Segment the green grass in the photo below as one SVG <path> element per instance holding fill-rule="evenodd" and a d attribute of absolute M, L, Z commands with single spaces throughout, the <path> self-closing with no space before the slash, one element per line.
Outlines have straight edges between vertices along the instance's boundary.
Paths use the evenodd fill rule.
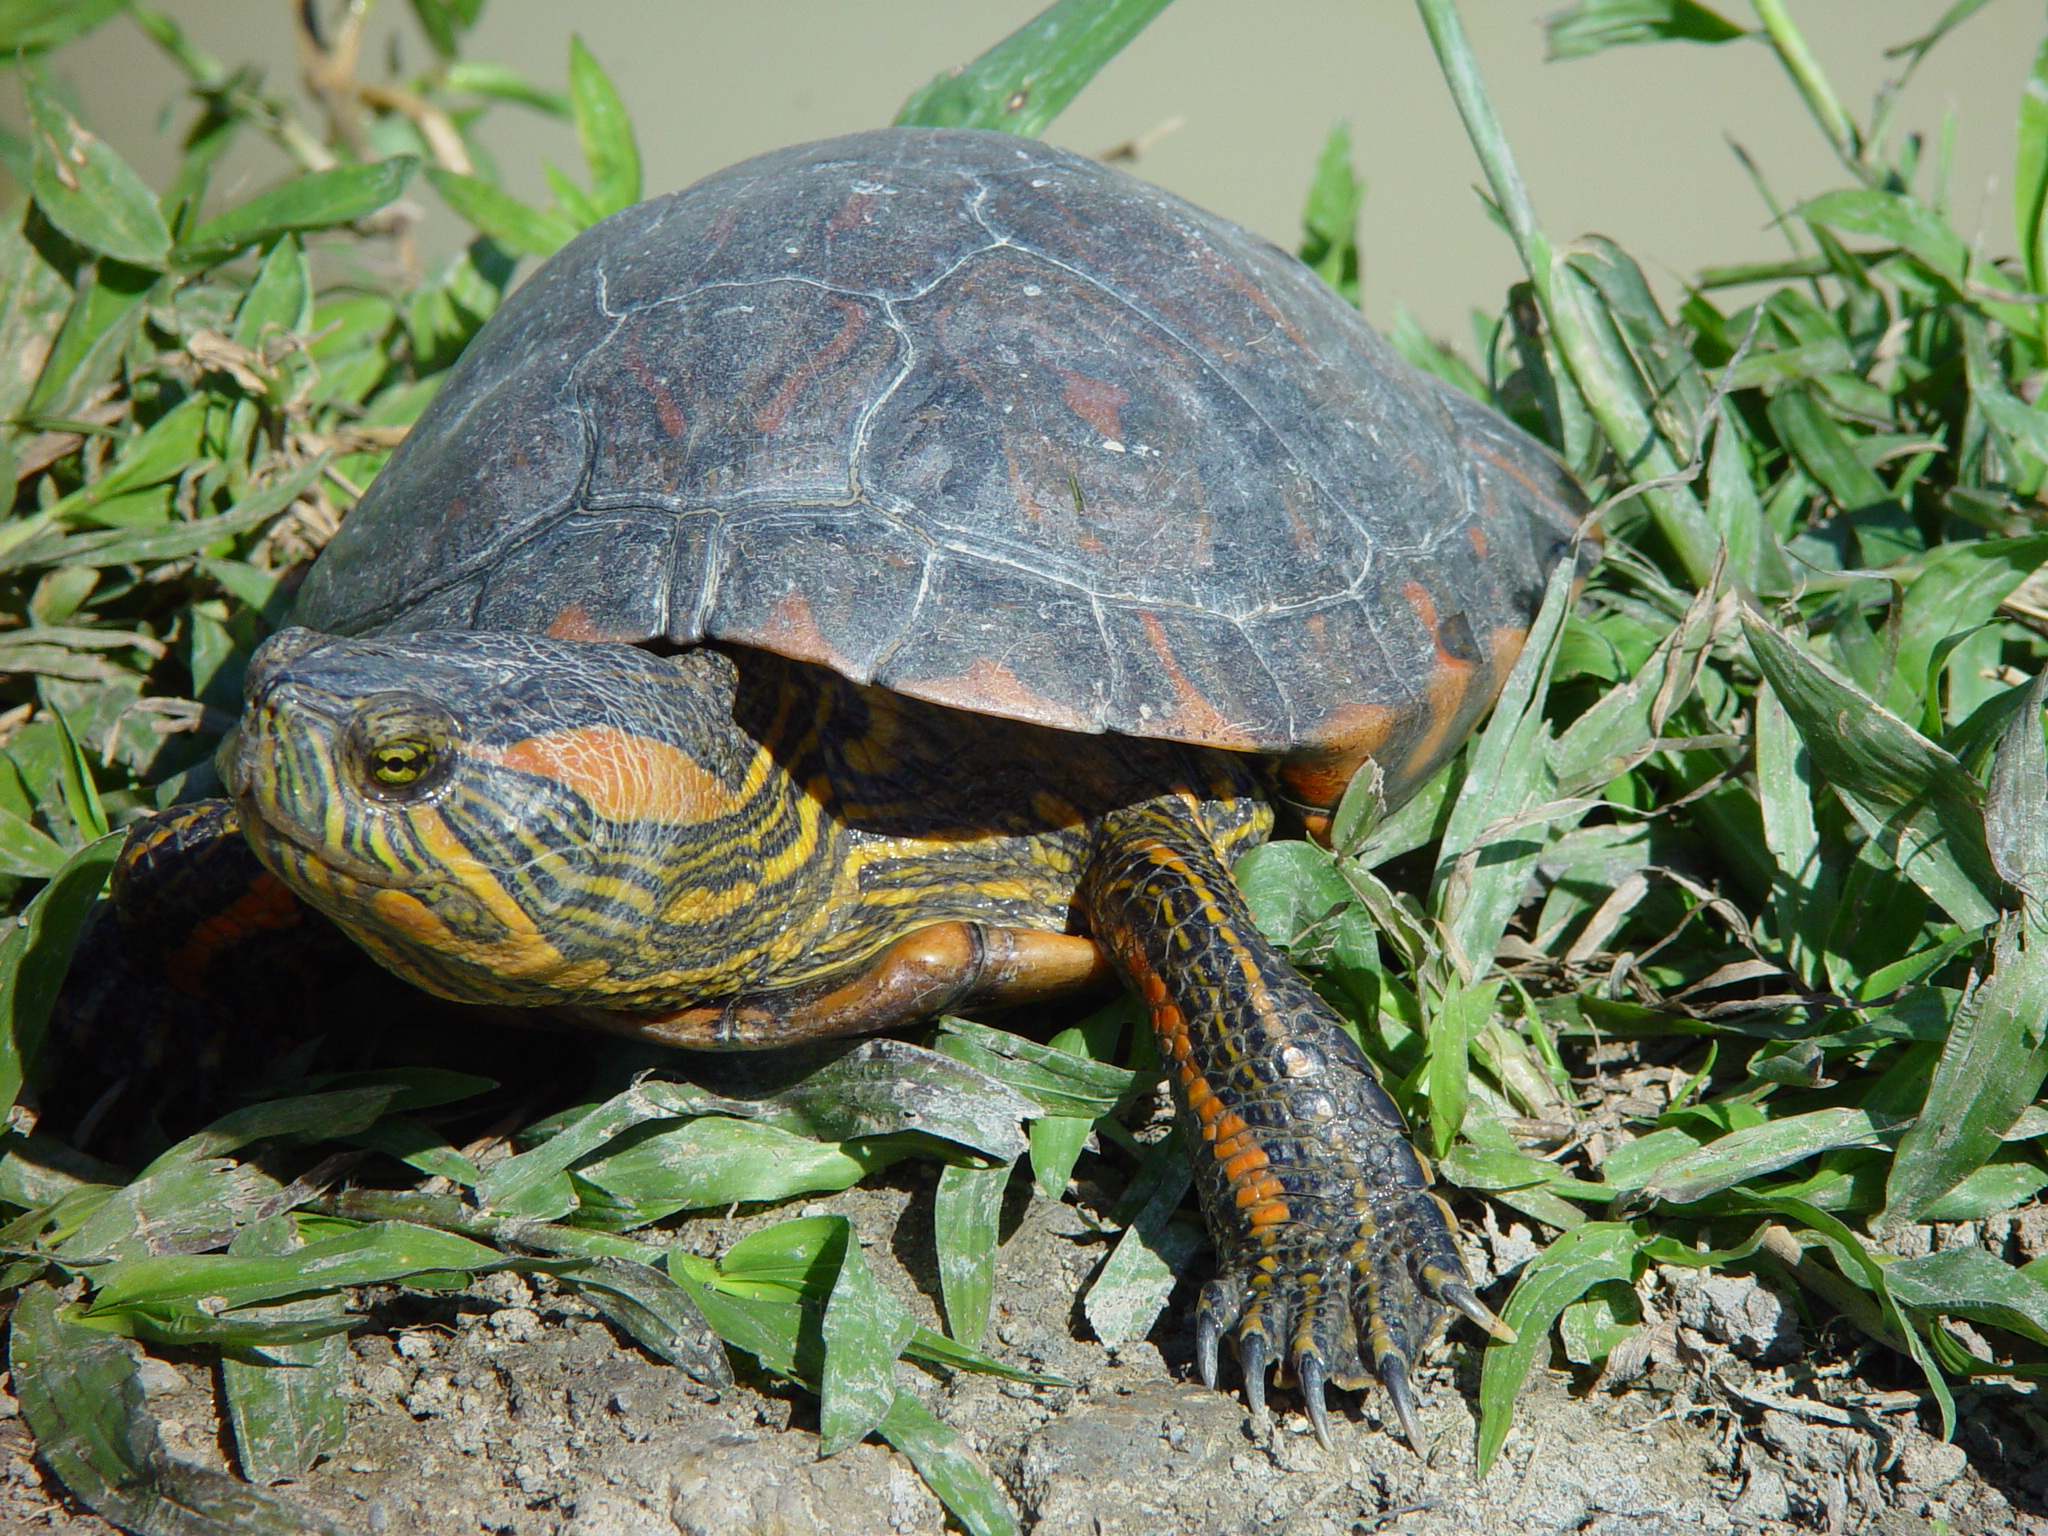
<path fill-rule="evenodd" d="M 2048 1273 L 1969 1247 L 1898 1259 L 1878 1241 L 1917 1223 L 1978 1220 L 2047 1187 L 2048 767 L 2040 716 L 2048 595 L 2022 583 L 2048 560 L 2048 46 L 2016 108 L 2012 258 L 1990 258 L 1955 231 L 1921 139 L 1842 105 L 1778 0 L 1733 9 L 1581 0 L 1551 23 L 1558 58 L 1668 39 L 1771 47 L 1841 167 L 1842 187 L 1785 212 L 1782 263 L 1702 271 L 1668 316 L 1628 255 L 1603 239 L 1555 243 L 1524 190 L 1448 0 L 1419 3 L 1525 278 L 1472 358 L 1401 326 L 1397 346 L 1553 444 L 1599 498 L 1606 557 L 1579 595 L 1556 583 L 1498 711 L 1457 763 L 1390 816 L 1359 786 L 1338 815 L 1334 851 L 1275 843 L 1239 868 L 1257 911 L 1356 1026 L 1468 1216 L 1491 1201 L 1552 1237 L 1501 1305 L 1521 1341 L 1483 1347 L 1480 1464 L 1497 1454 L 1524 1377 L 1558 1345 L 1589 1373 L 1641 1322 L 1630 1287 L 1653 1264 L 1725 1267 L 1789 1281 L 1912 1364 L 1945 1431 L 1958 1378 L 2048 1373 Z M 287 610 L 290 577 L 345 513 L 528 256 L 640 196 L 631 124 L 596 59 L 571 42 L 562 93 L 460 55 L 477 0 L 415 0 L 437 64 L 400 93 L 366 97 L 363 135 L 324 134 L 145 8 L 57 0 L 0 9 L 34 132 L 0 147 L 31 199 L 0 235 L 0 446 L 17 488 L 0 540 L 0 896 L 22 916 L 0 941 L 0 1088 L 16 1108 L 0 1141 L 0 1282 L 13 1296 L 13 1386 L 48 1461 L 85 1503 L 141 1531 L 168 1530 L 150 1501 L 174 1497 L 190 1530 L 298 1529 L 280 1499 L 166 1459 L 118 1335 L 226 1353 L 221 1389 L 241 1471 L 260 1483 L 292 1475 L 335 1446 L 345 1286 L 459 1287 L 493 1267 L 545 1269 L 661 1357 L 713 1372 L 712 1334 L 817 1393 L 827 1450 L 877 1434 L 908 1453 L 968 1530 L 1014 1530 L 1005 1496 L 957 1436 L 893 1384 L 893 1361 L 1018 1374 L 981 1353 L 1001 1202 L 1020 1162 L 1048 1199 L 1093 1155 L 1122 1233 L 1083 1304 L 1105 1342 L 1144 1335 L 1198 1244 L 1176 1148 L 1134 1138 L 1123 1113 L 1153 1082 L 1147 1061 L 1104 1061 L 1126 1030 L 1115 1006 L 1042 1043 L 952 1020 L 916 1044 L 886 1040 L 775 1097 L 742 1102 L 651 1080 L 524 1126 L 508 1157 L 479 1168 L 445 1139 L 483 1079 L 397 1066 L 244 1108 L 128 1170 L 34 1134 L 42 1035 L 72 941 L 113 857 L 108 828 L 205 789 L 249 652 Z M 841 1218 L 784 1221 L 707 1262 L 664 1225 L 680 1211 L 838 1189 L 906 1156 L 940 1163 L 934 1234 L 950 1337 L 921 1328 L 869 1273 Z M 970 68 L 915 95 L 900 119 L 1039 130 L 1162 5 L 1154 0 L 1064 0 Z M 142 26 L 193 93 L 183 167 L 154 190 L 78 122 L 45 52 L 100 24 Z M 568 116 L 580 133 L 588 184 L 556 174 L 548 208 L 522 205 L 479 171 L 463 137 L 494 102 Z M 370 277 L 383 211 L 424 181 L 479 232 L 464 253 L 412 284 Z M 1359 188 L 1341 128 L 1312 171 L 1303 257 L 1354 298 Z M 1670 1081 L 1582 1136 L 1588 1046 L 1640 1040 Z M 273 138 L 301 170 L 236 207 L 207 200 L 207 170 L 237 133 Z M 275 1179 L 342 1144 L 375 1152 L 353 1193 L 327 1199 Z M 1995 1357 L 1974 1355 L 1941 1316 L 1970 1319 Z M 1900 51 L 1910 71 L 1940 32 Z"/>

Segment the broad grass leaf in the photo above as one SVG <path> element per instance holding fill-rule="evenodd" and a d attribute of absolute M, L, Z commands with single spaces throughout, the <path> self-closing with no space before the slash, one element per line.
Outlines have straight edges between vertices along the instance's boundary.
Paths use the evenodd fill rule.
<path fill-rule="evenodd" d="M 1981 316 L 1966 311 L 1961 316 L 1965 342 L 1966 375 L 1969 383 L 1972 403 L 1988 420 L 2015 453 L 2033 459 L 2037 475 L 2042 465 L 2048 465 L 2048 414 L 2036 409 L 2006 386 L 2004 372 L 1993 360 Z"/>
<path fill-rule="evenodd" d="M 77 490 L 52 503 L 47 510 L 54 519 L 73 519 L 131 491 L 173 480 L 186 472 L 201 455 L 210 413 L 215 403 L 212 397 L 200 393 L 190 396 L 126 442 L 105 470 Z"/>
<path fill-rule="evenodd" d="M 1094 1118 L 1127 1101 L 1140 1087 L 1139 1075 L 1113 1063 L 1084 1056 L 968 1020 L 949 1017 L 943 1020 L 934 1045 L 939 1053 L 973 1067 L 1011 1089 L 1046 1113 Z"/>
<path fill-rule="evenodd" d="M 1856 187 L 1826 193 L 1797 206 L 1792 213 L 1811 222 L 1847 233 L 1873 236 L 1904 248 L 1935 272 L 1961 287 L 1968 264 L 1968 247 L 1940 214 L 1908 194 Z"/>
<path fill-rule="evenodd" d="M 1917 1120 L 1901 1139 L 1886 1186 L 1885 1208 L 1872 1230 L 1889 1233 L 1918 1219 L 1933 1202 L 1986 1162 L 2048 1078 L 2048 1022 L 2043 1019 L 2042 998 L 2048 995 L 2048 934 L 2017 912 L 2005 916 L 1994 931 L 1989 972 L 1970 989 L 1958 1008 Z"/>
<path fill-rule="evenodd" d="M 1692 488 L 1683 481 L 1684 464 L 1695 444 L 1672 444 L 1663 437 L 1651 399 L 1603 294 L 1571 262 L 1568 252 L 1547 259 L 1547 310 L 1558 347 L 1587 408 L 1631 483 L 1644 487 L 1639 496 L 1694 587 L 1710 585 L 1719 560 L 1720 542 Z"/>
<path fill-rule="evenodd" d="M 1544 18 L 1549 61 L 1560 61 L 1590 56 L 1611 47 L 1674 40 L 1713 44 L 1745 36 L 1745 29 L 1695 0 L 1576 0 L 1570 5 Z"/>
<path fill-rule="evenodd" d="M 265 1485 L 300 1476 L 320 1457 L 336 1451 L 347 1434 L 347 1410 L 340 1394 L 350 1353 L 346 1338 L 337 1333 L 313 1342 L 276 1345 L 221 1361 L 221 1381 L 238 1462 L 245 1478 Z M 230 1255 L 287 1254 L 302 1245 L 288 1216 L 279 1215 L 243 1228 L 229 1247 Z M 283 1321 L 344 1319 L 346 1310 L 340 1294 L 330 1293 L 268 1308 L 251 1309 L 261 1317 Z"/>
<path fill-rule="evenodd" d="M 1653 752 L 1666 721 L 1692 694 L 1705 660 L 1707 647 L 1722 628 L 1723 610 L 1717 583 L 1700 590 L 1677 623 L 1625 685 L 1610 689 L 1547 746 L 1558 797 L 1569 797 L 1592 792 L 1640 764 Z"/>
<path fill-rule="evenodd" d="M 1020 1528 L 1006 1493 L 959 1433 L 941 1422 L 915 1398 L 899 1390 L 888 1412 L 874 1428 L 895 1448 L 907 1456 L 950 1513 L 971 1536 L 1016 1536 Z"/>
<path fill-rule="evenodd" d="M 25 543 L 0 553 L 0 571 L 38 564 L 72 564 L 98 569 L 121 564 L 152 564 L 193 556 L 217 543 L 250 531 L 280 514 L 312 486 L 326 466 L 316 461 L 245 497 L 217 516 L 150 529 L 113 529 Z"/>
<path fill-rule="evenodd" d="M 458 59 L 450 62 L 442 76 L 442 84 L 448 91 L 467 92 L 500 100 L 515 102 L 554 117 L 567 118 L 572 114 L 568 95 L 542 88 L 512 67 L 490 61 Z"/>
<path fill-rule="evenodd" d="M 280 337 L 311 329 L 313 318 L 313 279 L 303 247 L 296 235 L 286 234 L 275 242 L 258 267 L 256 274 L 236 311 L 233 339 L 260 353 L 266 346 L 275 347 Z"/>
<path fill-rule="evenodd" d="M 888 1414 L 897 1396 L 894 1364 L 917 1327 L 907 1307 L 880 1284 L 869 1267 L 850 1223 L 844 1223 L 838 1267 L 826 1302 L 822 1324 L 824 1351 L 820 1387 L 820 1451 L 828 1456 L 864 1438 Z"/>
<path fill-rule="evenodd" d="M 1571 599 L 1575 562 L 1565 557 L 1551 573 L 1543 603 L 1486 728 L 1470 750 L 1467 776 L 1445 826 L 1429 899 L 1430 909 L 1442 925 L 1453 967 L 1467 978 L 1485 972 L 1546 840 L 1545 826 L 1521 824 L 1522 816 L 1554 798 L 1555 782 L 1548 763 L 1549 729 L 1541 707 Z"/>
<path fill-rule="evenodd" d="M 576 1203 L 565 1176 L 568 1169 L 632 1127 L 651 1120 L 676 1118 L 693 1112 L 660 1095 L 662 1084 L 638 1084 L 581 1114 L 529 1150 L 499 1162 L 486 1170 L 476 1189 L 479 1203 L 487 1210 L 500 1215 L 548 1219 L 565 1213 Z"/>
<path fill-rule="evenodd" d="M 0 874 L 46 880 L 61 869 L 67 857 L 65 848 L 11 809 L 0 805 Z"/>
<path fill-rule="evenodd" d="M 1193 1230 L 1172 1220 L 1192 1181 L 1192 1169 L 1178 1133 L 1152 1146 L 1111 1216 L 1127 1224 L 1111 1254 L 1089 1283 L 1082 1309 L 1099 1340 L 1110 1345 L 1145 1336 L 1169 1297 L 1179 1270 L 1200 1244 Z"/>
<path fill-rule="evenodd" d="M 1908 719 L 1922 715 L 1925 699 L 1939 686 L 1943 642 L 1992 620 L 1998 607 L 2029 574 L 2048 560 L 2048 534 L 2016 538 L 1963 540 L 1945 543 L 1928 552 L 1899 600 L 1891 693 L 1885 701 L 1895 714 Z M 2048 445 L 2048 416 L 2029 411 L 2038 421 Z"/>
<path fill-rule="evenodd" d="M 1584 1298 L 1567 1306 L 1559 1317 L 1558 1333 L 1568 1359 L 1583 1365 L 1596 1366 L 1605 1361 L 1615 1346 L 1635 1333 L 1643 1321 L 1640 1300 L 1632 1286 L 1618 1279 L 1598 1283 Z"/>
<path fill-rule="evenodd" d="M 1700 1137 L 1678 1126 L 1668 1126 L 1619 1145 L 1610 1150 L 1598 1169 L 1603 1183 L 1613 1189 L 1638 1190 L 1661 1169 L 1699 1149 Z"/>
<path fill-rule="evenodd" d="M 703 1115 L 670 1128 L 654 1126 L 623 1136 L 619 1148 L 574 1170 L 576 1177 L 642 1209 L 643 1214 L 723 1206 L 742 1200 L 777 1200 L 803 1193 L 829 1192 L 846 1188 L 902 1155 L 905 1149 L 891 1144 L 818 1142 L 763 1123 Z"/>
<path fill-rule="evenodd" d="M 398 1084 L 378 1084 L 260 1102 L 230 1113 L 164 1151 L 143 1170 L 143 1176 L 227 1155 L 260 1140 L 281 1137 L 307 1142 L 346 1137 L 368 1128 L 384 1114 L 401 1091 Z"/>
<path fill-rule="evenodd" d="M 211 1310 L 221 1312 L 340 1287 L 400 1282 L 414 1276 L 495 1270 L 516 1262 L 496 1249 L 447 1232 L 410 1223 L 377 1222 L 307 1244 L 288 1255 L 236 1256 L 221 1254 L 150 1255 L 111 1266 L 94 1276 L 103 1282 L 84 1311 L 89 1317 L 176 1303 L 195 1303 L 202 1297 L 219 1298 Z"/>
<path fill-rule="evenodd" d="M 578 37 L 571 37 L 569 71 L 571 104 L 578 137 L 590 174 L 591 198 L 600 217 L 615 212 L 641 200 L 641 163 L 632 125 L 621 98 L 600 65 Z"/>
<path fill-rule="evenodd" d="M 714 1099 L 684 1085 L 649 1083 L 646 1091 L 674 1105 L 671 1113 L 720 1113 L 745 1116 L 821 1141 L 842 1142 L 912 1131 L 954 1142 L 983 1155 L 1007 1161 L 1021 1155 L 1026 1145 L 1019 1123 L 1039 1111 L 1035 1101 L 1005 1080 L 1036 1081 L 1053 1104 L 1070 1103 L 1059 1091 L 1060 1070 L 1038 1071 L 1057 1063 L 1064 1053 L 982 1026 L 948 1020 L 935 1050 L 888 1038 L 865 1039 L 806 1069 L 788 1086 L 749 1100 Z M 1101 1063 L 1069 1061 L 1080 1101 L 1092 1103 L 1100 1097 Z"/>
<path fill-rule="evenodd" d="M 2048 1345 L 2048 1284 L 2013 1268 L 1979 1247 L 1962 1247 L 1900 1259 L 1886 1266 L 1886 1277 L 1896 1301 L 1930 1315 L 1958 1316 L 2008 1330 Z"/>
<path fill-rule="evenodd" d="M 1327 136 L 1313 173 L 1302 217 L 1304 235 L 1298 256 L 1354 307 L 1359 301 L 1358 219 L 1365 193 L 1365 183 L 1353 169 L 1351 136 L 1348 120 L 1340 120 Z"/>
<path fill-rule="evenodd" d="M 27 64 L 20 70 L 32 133 L 31 192 L 42 211 L 59 230 L 88 249 L 135 266 L 155 269 L 164 266 L 171 248 L 171 234 L 147 185 L 110 146 L 86 129 L 55 94 L 39 67 Z"/>
<path fill-rule="evenodd" d="M 2041 710 L 2048 693 L 2048 667 L 2044 667 L 2025 691 L 2018 713 L 2004 731 L 1992 765 L 1985 810 L 1989 856 L 2001 876 L 2038 910 L 2048 903 L 2048 818 L 2042 811 L 2048 804 L 2048 752 L 2041 727 Z"/>
<path fill-rule="evenodd" d="M 318 230 L 353 222 L 381 209 L 399 196 L 420 163 L 415 157 L 400 155 L 369 163 L 341 165 L 300 175 L 199 225 L 177 248 L 176 259 L 186 265 L 208 264 L 287 232 Z"/>
<path fill-rule="evenodd" d="M 694 1380 L 711 1387 L 728 1386 L 733 1380 L 729 1363 L 714 1332 L 689 1292 L 676 1284 L 665 1272 L 646 1263 L 614 1255 L 599 1255 L 555 1272 L 558 1281 L 586 1299 L 650 1352 L 682 1370 Z"/>
<path fill-rule="evenodd" d="M 513 251 L 538 256 L 550 255 L 579 231 L 576 222 L 558 210 L 537 210 L 481 178 L 430 166 L 426 176 L 454 211 L 484 233 Z"/>
<path fill-rule="evenodd" d="M 1755 481 L 1753 458 L 1738 418 L 1726 413 L 1716 429 L 1712 452 L 1707 467 L 1708 495 L 1705 514 L 1725 544 L 1729 577 L 1736 585 L 1752 593 L 1773 596 L 1792 590 L 1791 567 L 1776 533 L 1765 514 Z"/>
<path fill-rule="evenodd" d="M 122 0 L 10 0 L 0 11 L 0 52 L 12 57 L 17 52 L 34 54 L 58 47 L 90 32 L 125 8 Z"/>
<path fill-rule="evenodd" d="M 1551 1327 L 1565 1308 L 1605 1282 L 1632 1282 L 1640 1233 L 1628 1223 L 1588 1222 L 1559 1237 L 1545 1251 L 1526 1263 L 1500 1316 L 1516 1336 L 1514 1343 L 1494 1341 L 1485 1348 L 1480 1387 L 1480 1420 L 1477 1456 L 1478 1475 L 1484 1477 L 1499 1454 L 1510 1425 L 1514 1400 L 1539 1355 L 1547 1353 Z"/>
<path fill-rule="evenodd" d="M 1880 1145 L 1885 1132 L 1895 1127 L 1859 1107 L 1844 1106 L 1793 1115 L 1737 1130 L 1663 1164 L 1639 1185 L 1645 1197 L 1681 1204 L 1690 1203 L 1828 1151 Z"/>
<path fill-rule="evenodd" d="M 69 966 L 71 954 L 92 904 L 105 883 L 118 855 L 121 838 L 109 835 L 79 849 L 68 858 L 0 936 L 0 1105 L 13 1106 L 41 1047 L 47 1022 Z"/>
<path fill-rule="evenodd" d="M 1681 457 L 1693 457 L 1704 440 L 1705 410 L 1710 388 L 1686 336 L 1670 325 L 1636 262 L 1613 241 L 1591 234 L 1574 243 L 1567 254 L 1568 262 L 1597 289 L 1615 332 L 1628 353 L 1663 438 Z"/>
<path fill-rule="evenodd" d="M 2016 242 L 2029 290 L 2036 293 L 2048 292 L 2048 235 L 2048 35 L 2037 50 L 2020 99 L 2016 132 L 2014 192 L 2014 225 Z M 2043 319 L 2043 332 L 2048 334 L 2048 319 Z"/>
<path fill-rule="evenodd" d="M 1163 9 L 1170 0 L 1056 0 L 1037 16 L 962 69 L 939 75 L 905 102 L 893 120 L 897 126 L 982 128 L 1030 136 L 1041 133 L 1093 77 Z"/>
<path fill-rule="evenodd" d="M 1833 1255 L 1844 1278 L 1875 1296 L 1884 1322 L 1893 1335 L 1884 1342 L 1903 1350 L 1914 1360 L 1939 1408 L 1944 1439 L 1954 1436 L 1956 1421 L 1954 1397 L 1919 1332 L 1903 1317 L 1888 1284 L 1888 1266 L 1874 1259 L 1862 1240 L 1839 1219 L 1807 1201 L 1752 1193 L 1748 1202 L 1758 1212 L 1771 1212 L 1787 1217 L 1820 1237 Z"/>
<path fill-rule="evenodd" d="M 156 1420 L 147 1413 L 136 1366 L 122 1340 L 71 1321 L 53 1287 L 37 1283 L 23 1292 L 12 1313 L 10 1336 L 11 1383 L 42 1459 L 75 1497 L 102 1517 L 142 1536 L 344 1536 L 339 1527 L 227 1475 L 172 1459 L 165 1450 Z"/>
<path fill-rule="evenodd" d="M 985 1331 L 994 1291 L 1001 1211 L 1013 1166 L 1005 1163 L 987 1167 L 951 1162 L 941 1170 L 934 1205 L 934 1242 L 948 1333 L 968 1346 L 979 1345 Z"/>
<path fill-rule="evenodd" d="M 671 1278 L 685 1292 L 720 1338 L 727 1344 L 753 1354 L 762 1366 L 816 1389 L 814 1352 L 809 1374 L 799 1369 L 798 1358 L 807 1321 L 814 1331 L 818 1306 L 807 1307 L 795 1292 L 769 1287 L 758 1287 L 748 1294 L 733 1294 L 719 1286 L 720 1267 L 678 1252 L 673 1252 L 667 1264 Z"/>
<path fill-rule="evenodd" d="M 1835 671 L 1747 612 L 1743 620 L 1756 663 L 1802 736 L 1813 762 L 1885 855 L 1965 929 L 1980 928 L 1995 919 L 2002 888 L 1985 843 L 1981 786 L 1953 757 L 1874 702 Z"/>
<path fill-rule="evenodd" d="M 428 1174 L 472 1189 L 482 1178 L 480 1171 L 437 1130 L 414 1117 L 393 1115 L 347 1137 L 353 1144 L 388 1156 Z"/>
<path fill-rule="evenodd" d="M 20 415 L 31 422 L 74 418 L 117 371 L 124 352 L 144 318 L 146 301 L 158 287 L 161 275 L 146 268 L 108 260 L 81 267 L 62 323 Z"/>
<path fill-rule="evenodd" d="M 1444 1157 L 1463 1128 L 1471 1088 L 1470 1063 L 1473 1041 L 1481 1029 L 1494 1017 L 1499 1005 L 1500 981 L 1495 979 L 1468 983 L 1451 981 L 1439 995 L 1428 1024 L 1423 1090 L 1428 1109 L 1427 1126 L 1433 1157 Z"/>
<path fill-rule="evenodd" d="M 1097 1120 L 1092 1116 L 1047 1114 L 1032 1120 L 1027 1127 L 1033 1176 L 1040 1193 L 1048 1200 L 1060 1199 Z M 1090 1015 L 1079 1024 L 1056 1034 L 1049 1043 L 1055 1049 L 1106 1065 L 1127 1027 L 1141 1031 L 1145 1028 L 1134 999 L 1126 994 Z"/>
<path fill-rule="evenodd" d="M 84 754 L 62 712 L 53 709 L 50 716 L 64 747 L 58 759 L 60 789 L 65 807 L 81 837 L 88 842 L 106 837 L 110 830 L 91 764 Z"/>
<path fill-rule="evenodd" d="M 2024 1139 L 2014 1134 L 2020 1128 L 2017 1123 L 2004 1134 L 2006 1145 L 1988 1162 L 1971 1172 L 1951 1190 L 1935 1199 L 1920 1212 L 1923 1221 L 1931 1223 L 1977 1221 L 2024 1206 L 2048 1183 L 2048 1173 L 2034 1157 L 2018 1152 L 2009 1143 Z M 1881 1203 L 1881 1192 L 1869 1205 L 1874 1211 Z"/>
<path fill-rule="evenodd" d="M 1821 485 L 1855 530 L 1860 560 L 1864 566 L 1881 567 L 1920 553 L 1925 547 L 1924 537 L 1882 479 L 1857 456 L 1851 437 L 1828 414 L 1808 390 L 1794 388 L 1773 395 L 1766 408 L 1771 425 L 1802 468 Z"/>
<path fill-rule="evenodd" d="M 161 1254 L 185 1254 L 225 1246 L 239 1228 L 264 1216 L 281 1191 L 278 1182 L 255 1166 L 219 1158 L 167 1166 L 123 1184 L 54 1245 L 66 1260 L 132 1259 Z"/>

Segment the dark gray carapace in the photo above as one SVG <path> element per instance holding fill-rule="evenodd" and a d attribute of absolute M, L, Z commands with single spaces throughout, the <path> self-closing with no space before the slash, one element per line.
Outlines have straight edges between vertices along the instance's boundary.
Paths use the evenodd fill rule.
<path fill-rule="evenodd" d="M 889 129 L 778 151 L 604 220 L 546 263 L 491 320 L 305 582 L 296 618 L 340 635 L 469 628 L 633 641 L 714 639 L 768 648 L 936 702 L 1081 731 L 1118 731 L 1284 756 L 1298 799 L 1327 806 L 1367 754 L 1379 761 L 1395 798 L 1453 749 L 1497 690 L 1584 503 L 1549 452 L 1493 413 L 1404 363 L 1314 274 L 1258 237 L 1116 170 L 1029 139 L 982 131 Z"/>

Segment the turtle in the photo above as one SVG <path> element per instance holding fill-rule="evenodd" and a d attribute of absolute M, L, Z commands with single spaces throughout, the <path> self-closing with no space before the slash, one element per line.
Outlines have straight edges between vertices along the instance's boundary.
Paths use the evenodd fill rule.
<path fill-rule="evenodd" d="M 1227 1338 L 1258 1421 L 1274 1365 L 1288 1367 L 1326 1444 L 1326 1388 L 1381 1385 L 1415 1446 L 1415 1363 L 1453 1311 L 1505 1337 L 1460 1260 L 1452 1217 L 1370 1062 L 1306 977 L 1259 931 L 1230 867 L 1280 825 L 1320 838 L 1356 776 L 1394 807 L 1455 752 L 1506 681 L 1557 563 L 1579 557 L 1586 501 L 1549 449 L 1465 393 L 1406 363 L 1317 275 L 1260 237 L 1108 165 L 997 131 L 890 128 L 775 151 L 606 218 L 563 247 L 507 298 L 303 579 L 292 617 L 250 663 L 243 713 L 217 756 L 225 798 L 177 807 L 132 832 L 114 881 L 130 921 L 212 849 L 256 861 L 252 887 L 185 952 L 188 971 L 309 907 L 395 975 L 442 999 L 528 1010 L 690 1051 L 760 1050 L 1124 985 L 1148 1011 L 1218 1258 L 1195 1308 L 1196 1366 L 1212 1388 Z"/>

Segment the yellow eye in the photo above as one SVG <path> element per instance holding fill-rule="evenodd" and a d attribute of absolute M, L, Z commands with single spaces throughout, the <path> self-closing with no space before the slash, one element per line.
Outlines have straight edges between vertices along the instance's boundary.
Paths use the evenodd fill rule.
<path fill-rule="evenodd" d="M 435 747 L 425 739 L 411 738 L 382 743 L 372 748 L 367 758 L 371 775 L 379 784 L 391 787 L 406 787 L 416 783 L 432 771 L 436 761 Z"/>

